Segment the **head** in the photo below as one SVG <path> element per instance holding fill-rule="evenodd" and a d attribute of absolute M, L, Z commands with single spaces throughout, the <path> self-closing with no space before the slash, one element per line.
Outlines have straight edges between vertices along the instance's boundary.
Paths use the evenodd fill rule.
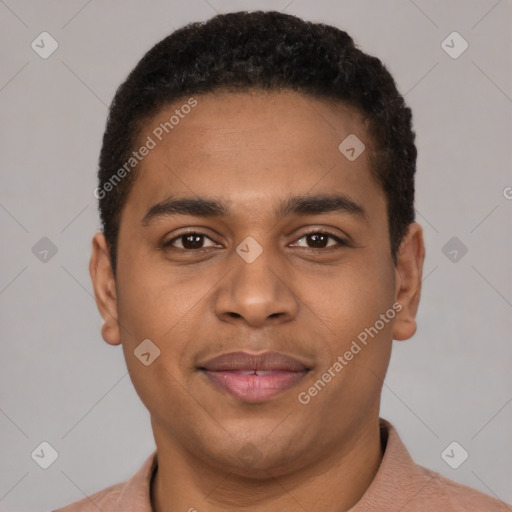
<path fill-rule="evenodd" d="M 310 463 L 362 432 L 359 426 L 378 416 L 380 392 L 394 339 L 407 339 L 415 333 L 424 251 L 421 228 L 414 220 L 414 179 L 416 156 L 410 111 L 381 61 L 360 51 L 347 33 L 328 25 L 311 23 L 277 12 L 244 12 L 219 15 L 206 22 L 187 25 L 156 44 L 141 60 L 118 89 L 110 109 L 99 162 L 99 204 L 103 230 L 94 237 L 90 268 L 98 306 L 105 322 L 101 334 L 110 345 L 122 344 L 134 386 L 151 414 L 156 443 L 179 446 L 198 457 L 242 473 L 247 469 L 236 454 L 249 445 L 258 447 L 261 468 L 285 472 L 298 460 Z M 297 358 L 308 368 L 299 384 L 264 401 L 245 401 L 214 385 L 204 376 L 203 363 L 220 354 L 242 350 L 257 353 L 274 350 Z M 151 354 L 159 356 L 146 366 L 134 352 L 148 338 Z"/>

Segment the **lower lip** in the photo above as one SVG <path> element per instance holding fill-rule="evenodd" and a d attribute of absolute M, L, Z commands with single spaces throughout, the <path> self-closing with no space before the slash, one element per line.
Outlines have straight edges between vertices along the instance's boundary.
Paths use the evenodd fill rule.
<path fill-rule="evenodd" d="M 253 374 L 247 375 L 234 371 L 213 371 L 203 370 L 204 374 L 214 383 L 227 391 L 233 396 L 244 401 L 251 402 L 259 402 L 267 400 L 292 387 L 305 377 L 308 371 L 295 371 L 277 370 L 268 374 L 260 375 Z"/>

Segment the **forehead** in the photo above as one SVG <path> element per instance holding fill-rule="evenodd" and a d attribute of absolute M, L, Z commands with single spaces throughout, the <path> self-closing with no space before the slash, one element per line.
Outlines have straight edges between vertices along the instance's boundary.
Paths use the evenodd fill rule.
<path fill-rule="evenodd" d="M 211 197 L 224 200 L 231 205 L 233 213 L 246 211 L 259 212 L 270 204 L 276 205 L 283 196 L 338 192 L 355 196 L 366 202 L 369 209 L 379 208 L 382 204 L 371 204 L 370 198 L 382 200 L 382 193 L 371 174 L 369 156 L 371 145 L 367 132 L 367 123 L 358 111 L 340 102 L 321 100 L 291 91 L 275 92 L 254 91 L 240 93 L 220 92 L 186 98 L 164 108 L 144 125 L 139 141 L 140 147 L 150 140 L 152 148 L 137 166 L 137 176 L 126 207 L 143 215 L 143 209 L 170 196 Z M 362 141 L 366 149 L 354 160 L 350 160 L 338 147 L 347 139 L 352 142 Z"/>

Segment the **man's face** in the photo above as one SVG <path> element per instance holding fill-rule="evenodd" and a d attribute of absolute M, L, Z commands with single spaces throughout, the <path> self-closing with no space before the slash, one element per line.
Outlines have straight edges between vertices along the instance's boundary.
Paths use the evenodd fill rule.
<path fill-rule="evenodd" d="M 373 147 L 360 114 L 342 104 L 318 100 L 292 92 L 266 93 L 213 94 L 196 96 L 197 104 L 160 142 L 153 131 L 187 100 L 166 108 L 147 123 L 139 143 L 151 136 L 156 145 L 137 167 L 137 177 L 121 217 L 115 297 L 103 336 L 112 345 L 121 342 L 134 387 L 151 414 L 156 442 L 169 448 L 178 446 L 205 462 L 243 474 L 249 464 L 278 473 L 350 448 L 351 442 L 364 433 L 363 425 L 378 417 L 379 398 L 399 315 L 392 307 L 398 296 L 400 278 L 391 259 L 385 195 L 370 173 L 369 154 Z M 270 350 L 297 359 L 300 364 L 293 369 L 276 359 L 270 371 L 254 375 L 239 371 L 240 361 L 229 358 L 216 366 L 207 362 L 214 357 L 235 352 L 257 355 Z M 175 213 L 151 207 L 168 199 L 185 199 L 224 202 L 225 213 L 211 216 L 212 210 Z M 160 350 L 161 354 L 146 367 L 133 351 L 147 338 Z M 367 147 L 354 161 L 337 147 L 352 133 Z M 283 212 L 283 206 L 303 197 L 343 197 L 346 202 L 302 203 L 302 209 Z"/>

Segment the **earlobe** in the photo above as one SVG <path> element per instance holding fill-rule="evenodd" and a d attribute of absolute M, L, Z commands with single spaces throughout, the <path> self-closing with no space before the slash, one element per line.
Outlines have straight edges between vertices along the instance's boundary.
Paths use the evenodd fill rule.
<path fill-rule="evenodd" d="M 401 309 L 396 317 L 393 332 L 393 338 L 397 340 L 404 340 L 408 339 L 414 335 L 417 327 L 416 320 L 416 316 L 419 304 L 421 293 L 423 266 L 425 255 L 425 250 L 422 227 L 415 222 L 409 225 L 408 230 L 403 240 L 397 257 L 396 274 L 396 301 L 401 304 Z"/>
<path fill-rule="evenodd" d="M 95 298 L 98 309 L 104 321 L 101 331 L 102 336 L 105 341 L 112 345 L 117 345 L 121 343 L 119 326 L 118 321 L 117 302 L 116 285 L 111 264 L 110 255 L 105 237 L 102 232 L 97 232 L 92 239 L 92 251 L 89 266 L 89 270 L 94 290 Z"/>

